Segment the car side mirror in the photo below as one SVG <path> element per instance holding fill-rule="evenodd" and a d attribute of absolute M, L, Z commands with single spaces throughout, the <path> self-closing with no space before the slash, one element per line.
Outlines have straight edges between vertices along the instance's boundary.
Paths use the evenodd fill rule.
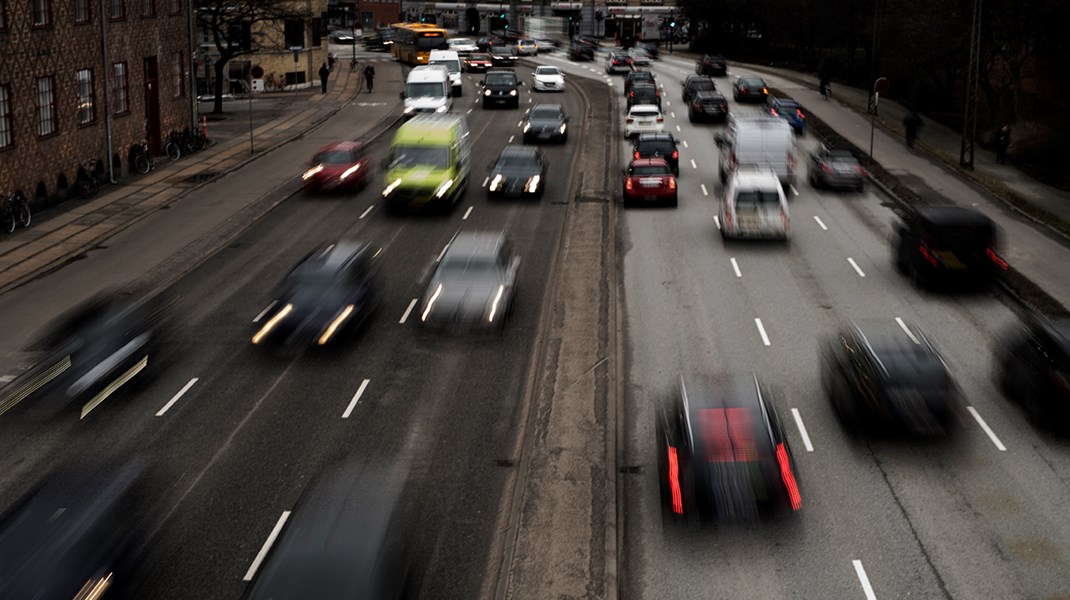
<path fill-rule="evenodd" d="M 405 94 L 404 92 L 400 92 L 399 94 L 399 98 L 404 100 L 405 98 Z"/>
<path fill-rule="evenodd" d="M 524 84 L 524 82 L 523 81 L 519 81 L 518 84 L 519 86 L 523 86 Z"/>

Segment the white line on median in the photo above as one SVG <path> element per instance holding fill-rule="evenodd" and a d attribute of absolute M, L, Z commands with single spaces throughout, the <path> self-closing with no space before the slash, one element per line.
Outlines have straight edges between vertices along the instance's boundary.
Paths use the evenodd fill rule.
<path fill-rule="evenodd" d="M 815 215 L 813 218 L 819 225 L 822 229 L 827 231 L 829 229 L 828 228 L 819 217 Z"/>
<path fill-rule="evenodd" d="M 252 581 L 260 565 L 266 556 L 290 515 L 292 511 L 284 511 L 267 539 L 243 578 L 243 581 Z"/>
<path fill-rule="evenodd" d="M 718 215 L 714 215 L 713 218 L 716 227 L 719 231 L 721 229 L 721 225 L 720 224 Z"/>
<path fill-rule="evenodd" d="M 770 346 L 771 344 L 763 325 L 760 318 L 755 318 L 755 322 L 761 336 L 764 346 Z"/>
<path fill-rule="evenodd" d="M 670 117 L 673 118 L 675 118 L 675 112 L 671 111 L 670 113 Z"/>
<path fill-rule="evenodd" d="M 741 278 L 742 276 L 740 269 L 736 260 L 733 256 L 730 260 L 731 263 L 737 278 Z"/>
<path fill-rule="evenodd" d="M 797 190 L 794 186 L 795 185 L 789 185 L 790 189 L 794 196 L 799 196 L 799 194 Z"/>
<path fill-rule="evenodd" d="M 440 262 L 442 258 L 448 249 L 450 244 L 448 242 L 443 248 L 440 252 L 440 254 L 436 257 L 435 262 L 436 263 Z"/>
<path fill-rule="evenodd" d="M 174 395 L 155 415 L 158 417 L 162 416 L 186 393 L 198 380 L 198 378 L 193 378 Z"/>
<path fill-rule="evenodd" d="M 704 184 L 700 184 L 700 187 L 702 192 L 704 196 L 708 196 L 708 192 L 706 187 Z"/>
<path fill-rule="evenodd" d="M 257 323 L 277 304 L 278 300 L 274 300 L 254 318 L 252 322 Z"/>
<path fill-rule="evenodd" d="M 864 278 L 866 275 L 854 260 L 854 259 L 848 256 L 847 260 L 851 266 L 852 266 L 859 276 Z"/>
<path fill-rule="evenodd" d="M 801 416 L 797 408 L 792 408 L 791 411 L 798 428 L 806 449 L 809 452 L 813 452 L 813 447 L 811 441 L 801 417 Z"/>
<path fill-rule="evenodd" d="M 852 560 L 856 574 L 862 585 L 867 600 L 876 600 L 875 594 L 862 564 L 860 560 Z"/>
<path fill-rule="evenodd" d="M 1000 451 L 1006 451 L 1006 448 L 979 414 L 972 406 L 967 406 L 967 409 L 975 419 L 997 448 Z"/>
<path fill-rule="evenodd" d="M 490 179 L 489 176 L 487 176 L 484 181 L 481 187 L 486 187 Z"/>
<path fill-rule="evenodd" d="M 411 312 L 415 307 L 417 303 L 418 299 L 414 297 L 410 302 L 407 308 L 404 312 L 400 320 L 399 319 L 399 324 L 404 324 Z"/>
<path fill-rule="evenodd" d="M 373 210 L 374 206 L 373 204 L 372 206 L 370 206 L 364 211 L 362 213 L 358 218 L 359 219 L 363 219 Z"/>
<path fill-rule="evenodd" d="M 474 206 L 470 206 L 463 215 L 462 220 L 467 220 L 474 208 Z"/>
<path fill-rule="evenodd" d="M 901 317 L 896 317 L 895 319 L 897 323 L 904 331 L 915 345 L 920 345 L 920 341 L 918 339 L 910 330 L 906 324 Z"/>
<path fill-rule="evenodd" d="M 473 112 L 473 110 L 474 109 L 470 108 L 466 111 L 466 114 L 469 114 Z"/>
<path fill-rule="evenodd" d="M 370 382 L 370 379 L 364 379 L 348 405 L 342 416 L 343 419 L 348 419 L 365 390 Z"/>
<path fill-rule="evenodd" d="M 697 165 L 693 158 L 692 160 L 691 158 L 690 163 L 694 169 L 697 169 Z"/>

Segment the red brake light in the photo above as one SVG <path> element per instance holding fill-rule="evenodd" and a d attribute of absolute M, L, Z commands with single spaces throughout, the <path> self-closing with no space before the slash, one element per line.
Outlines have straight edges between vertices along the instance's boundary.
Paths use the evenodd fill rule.
<path fill-rule="evenodd" d="M 679 156 L 678 150 L 674 150 L 672 154 L 672 159 L 676 160 L 680 157 Z"/>
<path fill-rule="evenodd" d="M 675 514 L 683 514 L 683 509 L 682 496 L 679 481 L 679 466 L 678 462 L 677 449 L 672 446 L 668 446 L 668 472 L 672 501 L 672 509 Z"/>
<path fill-rule="evenodd" d="M 938 265 L 937 259 L 930 253 L 924 243 L 918 245 L 918 248 L 920 253 L 925 260 L 930 263 L 933 267 L 937 267 Z"/>
<path fill-rule="evenodd" d="M 663 123 L 664 119 L 661 117 L 657 117 L 656 120 L 657 123 Z"/>
<path fill-rule="evenodd" d="M 625 188 L 629 191 L 633 189 L 633 179 L 630 177 L 626 177 Z"/>
<path fill-rule="evenodd" d="M 779 116 L 777 111 L 773 108 L 771 108 L 770 111 L 773 116 Z"/>
<path fill-rule="evenodd" d="M 803 113 L 802 113 L 800 109 L 797 109 L 796 114 L 797 112 L 797 116 L 801 119 L 805 119 L 805 117 Z"/>
<path fill-rule="evenodd" d="M 674 177 L 670 177 L 669 179 L 668 186 L 670 190 L 675 190 L 676 188 L 676 181 Z"/>
<path fill-rule="evenodd" d="M 767 88 L 763 86 L 763 94 L 768 94 L 768 90 Z"/>
<path fill-rule="evenodd" d="M 832 168 L 830 167 L 828 163 L 821 163 L 821 167 L 824 172 L 831 175 L 833 172 Z"/>
<path fill-rule="evenodd" d="M 640 152 L 636 150 L 634 153 L 634 157 L 635 159 L 639 159 L 640 157 Z"/>
<path fill-rule="evenodd" d="M 629 93 L 629 97 L 634 97 L 634 91 L 630 91 Z"/>
<path fill-rule="evenodd" d="M 776 453 L 782 479 L 788 492 L 792 508 L 795 511 L 800 510 L 802 506 L 801 495 L 793 473 L 792 473 L 785 446 L 782 442 L 777 445 Z"/>
<path fill-rule="evenodd" d="M 1003 270 L 1007 270 L 1009 267 L 1008 263 L 1004 260 L 990 247 L 986 249 L 986 254 L 994 264 Z"/>

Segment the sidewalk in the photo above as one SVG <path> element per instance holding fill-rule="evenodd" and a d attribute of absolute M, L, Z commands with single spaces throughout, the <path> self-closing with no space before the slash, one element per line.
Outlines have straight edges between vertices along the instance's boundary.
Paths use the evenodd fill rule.
<path fill-rule="evenodd" d="M 318 88 L 295 92 L 265 95 L 264 101 L 285 95 L 295 100 L 281 115 L 271 119 L 266 115 L 259 120 L 253 110 L 253 142 L 256 153 L 250 153 L 249 122 L 241 118 L 244 100 L 229 101 L 227 105 L 232 111 L 233 131 L 219 131 L 225 139 L 214 138 L 213 122 L 209 120 L 209 137 L 215 141 L 208 149 L 171 163 L 165 158 L 157 162 L 157 170 L 145 175 L 135 174 L 117 185 L 104 187 L 99 195 L 88 201 L 69 201 L 46 213 L 28 229 L 21 229 L 0 239 L 0 295 L 60 266 L 158 210 L 223 175 L 235 170 L 296 138 L 333 115 L 356 96 L 360 82 L 359 72 L 341 68 L 332 73 L 327 94 L 321 94 Z"/>

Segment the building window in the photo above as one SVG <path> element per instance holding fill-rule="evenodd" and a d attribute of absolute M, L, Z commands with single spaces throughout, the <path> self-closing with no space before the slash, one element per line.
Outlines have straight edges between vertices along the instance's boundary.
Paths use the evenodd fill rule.
<path fill-rule="evenodd" d="M 304 21 L 300 19 L 286 19 L 284 22 L 284 42 L 287 48 L 304 48 Z"/>
<path fill-rule="evenodd" d="M 155 4 L 155 0 L 142 0 L 142 18 L 150 18 L 155 16 L 156 10 Z"/>
<path fill-rule="evenodd" d="M 12 109 L 12 104 L 10 88 L 9 84 L 0 84 L 0 150 L 14 146 L 14 135 Z"/>
<path fill-rule="evenodd" d="M 7 31 L 7 4 L 6 0 L 0 0 L 0 31 Z"/>
<path fill-rule="evenodd" d="M 125 5 L 124 0 L 109 0 L 109 17 L 113 20 L 121 20 L 125 18 Z"/>
<path fill-rule="evenodd" d="M 47 27 L 51 25 L 52 11 L 51 0 L 31 0 L 31 18 L 33 27 Z"/>
<path fill-rule="evenodd" d="M 170 14 L 178 14 L 182 12 L 182 4 L 183 6 L 182 0 L 170 0 L 169 5 L 170 3 Z"/>
<path fill-rule="evenodd" d="M 74 0 L 73 4 L 74 22 L 77 24 L 83 24 L 91 22 L 91 15 L 90 0 Z"/>
<path fill-rule="evenodd" d="M 180 51 L 173 53 L 172 66 L 172 73 L 174 97 L 179 98 L 185 95 L 184 85 L 185 81 L 184 72 L 183 53 Z"/>
<path fill-rule="evenodd" d="M 76 72 L 77 102 L 77 117 L 79 126 L 93 123 L 96 119 L 95 114 L 95 95 L 92 69 L 83 69 Z"/>
<path fill-rule="evenodd" d="M 35 100 L 37 119 L 37 135 L 43 137 L 56 133 L 57 129 L 54 88 L 54 76 L 36 78 L 36 95 Z"/>
<path fill-rule="evenodd" d="M 129 102 L 128 73 L 127 64 L 123 62 L 113 64 L 113 80 L 114 111 L 116 115 L 125 114 L 129 112 Z"/>

